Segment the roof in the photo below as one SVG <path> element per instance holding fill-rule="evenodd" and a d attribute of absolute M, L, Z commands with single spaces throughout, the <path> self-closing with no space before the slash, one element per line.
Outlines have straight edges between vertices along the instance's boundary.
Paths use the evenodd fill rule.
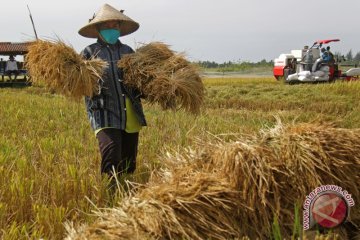
<path fill-rule="evenodd" d="M 23 55 L 27 53 L 28 51 L 28 47 L 31 42 L 15 42 L 17 43 L 9 42 L 0 42 L 0 55 Z"/>

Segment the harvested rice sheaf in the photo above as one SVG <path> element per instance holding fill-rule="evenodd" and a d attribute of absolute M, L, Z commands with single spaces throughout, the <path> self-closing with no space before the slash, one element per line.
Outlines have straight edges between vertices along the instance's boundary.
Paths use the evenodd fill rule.
<path fill-rule="evenodd" d="M 145 45 L 137 49 L 135 53 L 126 55 L 118 62 L 118 66 L 124 70 L 124 83 L 130 86 L 135 87 L 141 91 L 141 92 L 150 103 L 157 103 L 161 105 L 163 109 L 182 109 L 194 113 L 199 113 L 204 97 L 204 87 L 200 76 L 196 67 L 186 60 L 183 55 L 173 52 L 167 45 L 160 42 L 154 42 Z"/>
<path fill-rule="evenodd" d="M 283 237 L 287 239 L 291 238 L 294 220 L 294 210 L 296 203 L 301 209 L 305 197 L 318 186 L 328 184 L 336 184 L 351 193 L 356 204 L 360 202 L 359 184 L 360 180 L 360 129 L 352 130 L 337 128 L 330 125 L 306 124 L 284 126 L 280 124 L 273 129 L 268 130 L 252 138 L 243 139 L 233 142 L 220 142 L 200 144 L 198 148 L 174 154 L 168 154 L 163 161 L 167 163 L 164 169 L 154 173 L 149 182 L 122 200 L 118 207 L 97 213 L 99 217 L 93 224 L 80 228 L 68 227 L 69 234 L 67 239 L 230 239 L 248 237 L 252 239 L 270 239 L 272 235 L 271 226 L 276 216 Z M 355 224 L 359 224 L 360 216 L 359 206 L 355 205 L 351 210 L 350 220 Z M 336 230 L 344 237 L 344 228 Z"/>
<path fill-rule="evenodd" d="M 97 59 L 84 60 L 73 48 L 61 41 L 50 41 L 38 40 L 29 46 L 29 51 L 26 57 L 26 66 L 31 77 L 30 81 L 36 84 L 42 85 L 58 93 L 78 100 L 84 96 L 92 96 L 98 92 L 98 82 L 106 65 L 104 61 Z"/>

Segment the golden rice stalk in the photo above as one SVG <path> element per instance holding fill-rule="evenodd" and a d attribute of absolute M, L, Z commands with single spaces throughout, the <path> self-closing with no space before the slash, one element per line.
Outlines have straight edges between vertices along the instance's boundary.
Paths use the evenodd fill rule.
<path fill-rule="evenodd" d="M 92 96 L 99 91 L 98 82 L 106 65 L 104 61 L 97 59 L 84 60 L 73 48 L 60 41 L 50 41 L 38 40 L 29 46 L 29 51 L 26 57 L 26 67 L 28 70 L 31 77 L 30 81 L 36 84 L 45 86 L 47 88 L 60 94 L 76 99 L 78 99 L 84 96 Z"/>
<path fill-rule="evenodd" d="M 159 42 L 152 42 L 137 49 L 136 53 L 126 55 L 118 62 L 118 66 L 124 70 L 124 83 L 132 87 L 138 88 L 150 103 L 157 103 L 161 105 L 163 109 L 178 109 L 180 108 L 193 113 L 199 113 L 204 97 L 204 87 L 196 67 L 186 60 L 183 55 L 171 51 L 167 45 Z"/>
<path fill-rule="evenodd" d="M 70 228 L 67 239 L 231 239 L 246 237 L 250 239 L 268 239 L 272 237 L 271 226 L 276 216 L 283 238 L 291 239 L 294 217 L 294 210 L 296 203 L 301 208 L 306 196 L 318 186 L 328 184 L 338 185 L 352 194 L 355 202 L 360 202 L 360 197 L 358 185 L 360 181 L 360 129 L 348 130 L 334 127 L 330 125 L 304 124 L 286 126 L 279 124 L 274 128 L 253 137 L 232 142 L 202 143 L 198 149 L 168 155 L 164 161 L 168 163 L 164 169 L 155 173 L 147 184 L 123 200 L 118 207 L 98 213 L 99 217 L 96 222 L 80 229 Z M 351 210 L 351 220 L 355 222 L 360 220 L 360 209 L 356 204 Z"/>

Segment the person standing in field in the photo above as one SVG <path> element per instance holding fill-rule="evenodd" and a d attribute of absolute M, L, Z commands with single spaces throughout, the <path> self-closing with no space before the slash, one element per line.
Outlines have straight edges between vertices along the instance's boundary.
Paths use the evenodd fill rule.
<path fill-rule="evenodd" d="M 136 168 L 136 161 L 139 137 L 139 132 L 142 126 L 146 126 L 146 122 L 140 98 L 140 92 L 136 89 L 126 86 L 123 82 L 123 71 L 117 67 L 117 63 L 125 54 L 129 54 L 134 52 L 132 48 L 120 41 L 119 37 L 133 33 L 139 28 L 139 24 L 130 18 L 123 14 L 123 10 L 120 11 L 105 3 L 90 22 L 79 30 L 79 34 L 85 37 L 92 38 L 96 38 L 97 42 L 86 47 L 82 52 L 82 56 L 86 59 L 95 58 L 99 58 L 107 62 L 108 66 L 99 80 L 100 88 L 99 94 L 92 97 L 86 97 L 85 102 L 89 120 L 98 141 L 101 155 L 101 173 L 113 177 L 114 173 L 119 176 L 125 173 L 133 173 Z"/>

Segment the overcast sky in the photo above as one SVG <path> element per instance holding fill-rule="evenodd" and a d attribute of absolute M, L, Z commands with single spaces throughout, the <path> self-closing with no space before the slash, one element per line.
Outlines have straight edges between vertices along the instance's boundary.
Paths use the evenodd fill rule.
<path fill-rule="evenodd" d="M 118 9 L 125 9 L 124 13 L 141 24 L 138 31 L 130 35 L 120 38 L 122 42 L 127 44 L 134 48 L 138 42 L 147 43 L 151 41 L 162 41 L 170 45 L 175 51 L 185 51 L 190 60 L 207 60 L 219 62 L 230 61 L 258 61 L 262 59 L 270 60 L 276 58 L 281 53 L 288 53 L 292 49 L 300 49 L 305 45 L 310 45 L 316 40 L 323 39 L 340 38 L 341 42 L 333 43 L 331 47 L 333 52 L 339 51 L 345 54 L 352 48 L 353 53 L 360 51 L 360 0 L 296 0 L 223 0 L 219 1 L 207 0 L 91 0 L 13 0 L 9 1 L 1 0 L 0 41 L 11 41 L 15 42 L 33 39 L 33 32 L 26 5 L 28 4 L 32 12 L 36 27 L 39 36 L 53 38 L 57 35 L 79 51 L 95 41 L 78 35 L 78 30 L 87 23 L 89 19 L 103 4 L 107 3 Z"/>

